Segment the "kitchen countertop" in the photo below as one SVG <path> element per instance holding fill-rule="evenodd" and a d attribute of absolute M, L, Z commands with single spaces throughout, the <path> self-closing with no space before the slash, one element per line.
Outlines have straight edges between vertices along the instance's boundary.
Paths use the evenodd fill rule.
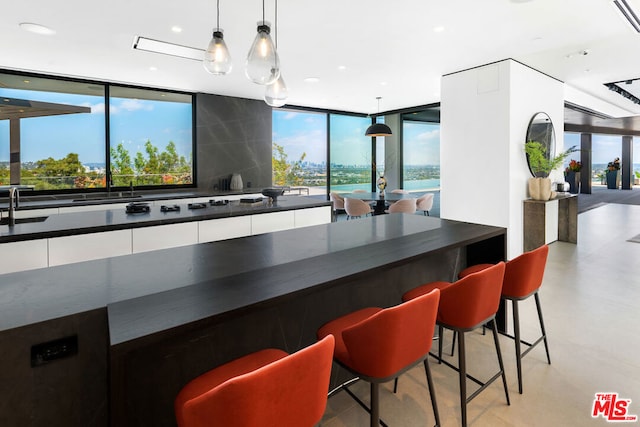
<path fill-rule="evenodd" d="M 326 206 L 330 206 L 330 202 L 317 198 L 301 196 L 289 196 L 285 195 L 278 197 L 276 204 L 268 204 L 269 199 L 265 197 L 260 205 L 248 205 L 242 204 L 238 201 L 229 201 L 227 205 L 216 206 L 206 203 L 206 207 L 201 209 L 189 209 L 187 204 L 178 204 L 180 211 L 161 212 L 161 206 L 150 204 L 150 212 L 142 213 L 128 214 L 124 208 L 72 213 L 64 213 L 51 215 L 42 221 L 16 223 L 14 226 L 0 225 L 0 243 L 12 242 L 91 233 L 187 222 L 292 210 Z M 146 200 L 135 199 L 136 204 Z M 119 199 L 120 203 L 128 201 Z M 173 206 L 174 202 L 166 205 Z M 16 221 L 29 221 L 24 219 Z"/>
<path fill-rule="evenodd" d="M 413 215 L 398 214 L 334 223 L 241 238 L 156 251 L 1 275 L 2 291 L 0 295 L 0 331 L 108 306 L 108 313 L 111 345 L 118 345 L 204 319 L 219 316 L 239 315 L 252 307 L 311 291 L 316 287 L 365 271 L 380 269 L 428 253 L 446 250 L 505 235 L 506 229 Z"/>

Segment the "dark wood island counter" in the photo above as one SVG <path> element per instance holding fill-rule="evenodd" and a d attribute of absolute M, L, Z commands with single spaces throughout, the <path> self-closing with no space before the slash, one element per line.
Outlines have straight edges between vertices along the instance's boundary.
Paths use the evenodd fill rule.
<path fill-rule="evenodd" d="M 371 218 L 302 228 L 229 240 L 91 261 L 0 276 L 0 345 L 3 350 L 0 377 L 4 396 L 12 396 L 0 406 L 0 423 L 10 426 L 35 414 L 52 415 L 66 425 L 175 426 L 172 402 L 179 389 L 193 377 L 233 358 L 264 347 L 277 347 L 292 352 L 315 341 L 315 330 L 327 320 L 357 308 L 371 305 L 390 306 L 399 303 L 403 292 L 429 280 L 451 280 L 468 263 L 497 261 L 505 258 L 506 229 L 411 215 L 387 215 Z M 16 363 L 26 364 L 31 345 L 74 334 L 78 337 L 78 355 L 52 362 L 48 366 L 15 368 Z M 23 375 L 41 382 L 57 376 L 51 372 L 64 370 L 72 386 L 56 383 L 46 385 L 58 397 L 47 402 L 47 391 L 37 390 L 34 384 L 25 383 Z M 79 405 L 61 403 L 76 401 Z"/>

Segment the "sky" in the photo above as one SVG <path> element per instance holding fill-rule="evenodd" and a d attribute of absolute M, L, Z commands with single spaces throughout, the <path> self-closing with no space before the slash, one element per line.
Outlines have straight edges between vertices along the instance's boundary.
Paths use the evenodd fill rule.
<path fill-rule="evenodd" d="M 290 161 L 299 160 L 302 154 L 306 152 L 306 161 L 317 163 L 326 162 L 326 148 L 327 131 L 326 114 L 311 113 L 282 110 L 274 110 L 273 117 L 273 141 L 284 147 Z M 341 115 L 330 115 L 331 124 L 331 154 L 332 162 L 348 165 L 368 165 L 371 161 L 370 150 L 371 138 L 364 136 L 367 127 L 371 124 L 370 118 Z M 412 165 L 439 164 L 439 126 L 412 122 L 406 122 L 403 130 L 405 142 L 412 141 L 410 155 L 405 155 L 405 164 Z"/>
<path fill-rule="evenodd" d="M 27 162 L 52 157 L 59 160 L 71 152 L 78 153 L 82 163 L 105 163 L 105 105 L 102 97 L 62 93 L 27 91 L 0 88 L 0 96 L 90 107 L 92 112 L 37 118 L 28 118 L 20 120 L 21 136 L 21 162 Z M 144 143 L 149 140 L 162 151 L 171 140 L 176 144 L 178 153 L 188 159 L 192 149 L 192 133 L 191 104 L 121 98 L 113 98 L 110 109 L 111 117 L 111 138 L 113 147 L 122 141 L 133 158 L 138 150 L 144 153 Z M 9 120 L 0 120 L 0 161 L 9 161 Z"/>

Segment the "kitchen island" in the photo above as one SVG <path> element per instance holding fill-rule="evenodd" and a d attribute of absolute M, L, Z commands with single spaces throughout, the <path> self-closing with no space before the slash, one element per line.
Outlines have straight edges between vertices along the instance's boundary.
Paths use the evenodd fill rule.
<path fill-rule="evenodd" d="M 505 258 L 506 229 L 412 215 L 398 214 L 320 225 L 222 241 L 85 262 L 0 276 L 0 346 L 3 350 L 0 377 L 3 396 L 9 396 L 0 406 L 0 425 L 20 425 L 35 418 L 30 425 L 51 424 L 107 426 L 174 426 L 172 399 L 186 382 L 203 372 L 240 355 L 266 347 L 277 347 L 292 352 L 315 341 L 315 330 L 326 321 L 357 308 L 371 305 L 390 306 L 399 303 L 403 292 L 430 280 L 453 280 L 460 269 L 475 262 L 494 262 Z M 32 345 L 77 336 L 77 352 L 40 366 L 29 367 Z M 331 382 L 341 382 L 340 373 L 337 369 Z"/>

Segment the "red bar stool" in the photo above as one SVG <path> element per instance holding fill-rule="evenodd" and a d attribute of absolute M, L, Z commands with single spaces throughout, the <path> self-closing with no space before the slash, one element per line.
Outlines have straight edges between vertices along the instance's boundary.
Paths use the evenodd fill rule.
<path fill-rule="evenodd" d="M 370 409 L 343 384 L 342 388 L 348 393 L 364 408 L 370 413 L 370 426 L 375 427 L 380 423 L 379 412 L 379 384 L 392 380 L 419 363 L 424 364 L 436 425 L 440 426 L 440 421 L 431 373 L 427 359 L 431 345 L 440 295 L 438 289 L 420 298 L 386 309 L 372 307 L 359 310 L 331 321 L 320 328 L 317 334 L 320 339 L 333 334 L 336 340 L 334 359 L 342 366 L 361 379 L 370 383 L 371 403 Z"/>
<path fill-rule="evenodd" d="M 547 244 L 523 254 L 507 262 L 505 272 L 502 291 L 502 298 L 511 301 L 513 309 L 514 335 L 504 334 L 515 341 L 515 345 L 519 393 L 523 394 L 522 369 L 522 358 L 538 344 L 544 342 L 547 360 L 551 364 L 546 333 L 538 291 L 541 287 L 549 249 Z M 541 336 L 532 343 L 522 340 L 521 334 L 518 302 L 526 299 L 534 295 L 541 332 Z M 466 268 L 458 274 L 461 278 L 492 265 L 490 264 L 480 264 Z M 522 353 L 521 344 L 525 344 L 528 348 Z"/>
<path fill-rule="evenodd" d="M 174 404 L 176 419 L 179 427 L 203 427 L 212 425 L 230 427 L 280 427 L 284 426 L 301 427 L 312 427 L 320 421 L 325 412 L 334 346 L 334 337 L 328 337 L 290 355 L 278 349 L 265 349 L 234 360 L 211 370 L 189 382 L 179 393 Z"/>
<path fill-rule="evenodd" d="M 503 362 L 500 349 L 495 318 L 500 302 L 500 296 L 505 268 L 505 263 L 501 262 L 474 274 L 470 275 L 453 283 L 445 282 L 435 282 L 423 285 L 408 292 L 403 295 L 403 301 L 410 301 L 436 289 L 441 289 L 441 301 L 438 309 L 437 322 L 441 338 L 444 327 L 457 333 L 458 347 L 458 368 L 442 359 L 442 340 L 439 340 L 438 361 L 458 371 L 459 375 L 462 426 L 467 427 L 467 404 L 481 392 L 497 379 L 502 378 L 507 404 L 510 405 L 509 396 Z M 466 359 L 465 333 L 481 327 L 489 322 L 491 323 L 495 347 L 500 370 L 491 378 L 484 383 L 466 372 Z M 468 396 L 466 380 L 468 378 L 481 387 Z"/>

